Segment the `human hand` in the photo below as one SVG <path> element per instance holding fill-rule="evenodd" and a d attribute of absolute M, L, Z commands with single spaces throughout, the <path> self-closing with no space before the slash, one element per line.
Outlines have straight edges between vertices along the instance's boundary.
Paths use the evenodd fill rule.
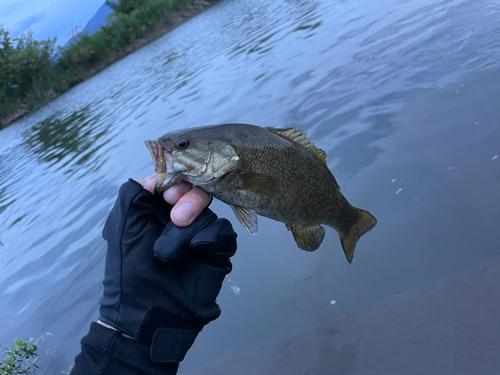
<path fill-rule="evenodd" d="M 184 181 L 178 183 L 163 192 L 163 196 L 166 202 L 174 206 L 170 214 L 171 219 L 174 224 L 179 227 L 184 227 L 189 226 L 210 202 L 211 198 L 209 194 L 199 187 L 194 187 L 190 184 Z M 137 181 L 148 191 L 153 194 L 156 182 L 156 172 L 146 178 Z"/>
<path fill-rule="evenodd" d="M 131 180 L 122 186 L 117 200 L 103 230 L 103 237 L 108 242 L 103 295 L 100 302 L 100 320 L 149 347 L 152 362 L 180 362 L 203 326 L 220 316 L 220 309 L 215 300 L 220 290 L 224 278 L 231 270 L 230 257 L 236 252 L 236 235 L 227 219 L 218 219 L 214 213 L 205 207 L 209 200 L 208 194 L 191 190 L 183 195 L 185 184 L 165 194 L 167 198 L 182 210 L 182 203 L 190 202 L 194 210 L 191 218 L 179 224 L 192 223 L 186 227 L 178 227 L 170 217 L 174 209 L 160 197 L 153 195 L 154 177 L 150 176 L 139 183 Z"/>

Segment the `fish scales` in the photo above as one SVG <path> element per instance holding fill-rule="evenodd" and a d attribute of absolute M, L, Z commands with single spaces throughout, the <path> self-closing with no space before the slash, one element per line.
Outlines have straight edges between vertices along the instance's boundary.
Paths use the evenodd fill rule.
<path fill-rule="evenodd" d="M 272 195 L 263 195 L 240 189 L 227 189 L 223 178 L 213 191 L 214 196 L 226 203 L 252 207 L 260 214 L 278 221 L 294 224 L 319 224 L 324 223 L 333 224 L 339 202 L 339 198 L 331 187 L 337 184 L 331 173 L 325 173 L 326 167 L 309 152 L 303 148 L 274 134 L 262 134 L 265 129 L 258 128 L 257 135 L 246 137 L 244 142 L 232 141 L 233 146 L 240 157 L 242 171 L 250 171 L 272 176 L 277 179 L 277 186 Z"/>
<path fill-rule="evenodd" d="M 239 220 L 251 234 L 257 232 L 257 214 L 285 223 L 300 248 L 309 251 L 317 250 L 324 236 L 323 224 L 332 227 L 339 233 L 344 251 L 349 262 L 353 259 L 354 248 L 359 237 L 374 227 L 377 221 L 369 212 L 351 206 L 342 194 L 336 181 L 326 164 L 326 154 L 311 143 L 302 132 L 295 129 L 282 129 L 266 128 L 245 124 L 228 124 L 188 129 L 164 135 L 156 141 L 146 141 L 156 165 L 155 169 L 159 174 L 156 188 L 160 191 L 183 179 L 203 188 L 217 198 L 231 206 Z"/>

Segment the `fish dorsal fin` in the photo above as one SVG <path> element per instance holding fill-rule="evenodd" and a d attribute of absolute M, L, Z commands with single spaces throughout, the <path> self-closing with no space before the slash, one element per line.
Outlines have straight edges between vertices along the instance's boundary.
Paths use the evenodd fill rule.
<path fill-rule="evenodd" d="M 307 138 L 305 133 L 303 133 L 302 129 L 298 130 L 296 127 L 284 129 L 273 128 L 268 126 L 266 129 L 278 135 L 303 147 L 313 154 L 315 157 L 326 165 L 327 156 L 325 151 L 316 147 L 311 141 Z"/>

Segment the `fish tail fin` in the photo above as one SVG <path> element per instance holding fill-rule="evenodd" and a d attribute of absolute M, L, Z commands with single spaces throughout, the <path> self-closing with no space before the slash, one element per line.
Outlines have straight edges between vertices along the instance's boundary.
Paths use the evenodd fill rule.
<path fill-rule="evenodd" d="M 346 257 L 349 263 L 352 263 L 353 260 L 355 247 L 357 242 L 361 236 L 372 229 L 376 225 L 377 221 L 375 217 L 368 212 L 357 208 L 353 208 L 358 211 L 358 218 L 349 230 L 339 233 L 341 243 Z"/>

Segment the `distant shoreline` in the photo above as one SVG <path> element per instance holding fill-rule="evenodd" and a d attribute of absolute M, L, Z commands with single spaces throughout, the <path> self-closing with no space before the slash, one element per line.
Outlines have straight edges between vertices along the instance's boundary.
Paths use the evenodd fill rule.
<path fill-rule="evenodd" d="M 109 56 L 109 60 L 104 61 L 100 66 L 83 73 L 79 77 L 81 79 L 80 83 L 92 77 L 109 66 L 150 43 L 158 39 L 167 33 L 180 25 L 186 21 L 194 17 L 210 7 L 216 2 L 210 3 L 202 1 L 195 1 L 194 3 L 179 11 L 172 12 L 169 16 L 162 20 L 151 30 L 145 35 L 143 37 L 136 40 L 121 50 Z"/>
<path fill-rule="evenodd" d="M 213 0 L 209 3 L 202 0 L 195 0 L 193 3 L 178 11 L 174 11 L 166 17 L 162 19 L 150 30 L 141 37 L 117 51 L 112 52 L 106 59 L 90 69 L 79 74 L 75 80 L 75 84 L 63 92 L 48 96 L 47 100 L 41 101 L 34 106 L 30 107 L 23 103 L 19 107 L 0 120 L 0 130 L 2 130 L 25 116 L 42 107 L 79 84 L 94 76 L 116 62 L 163 36 L 186 21 L 194 17 L 218 2 L 220 0 Z"/>

